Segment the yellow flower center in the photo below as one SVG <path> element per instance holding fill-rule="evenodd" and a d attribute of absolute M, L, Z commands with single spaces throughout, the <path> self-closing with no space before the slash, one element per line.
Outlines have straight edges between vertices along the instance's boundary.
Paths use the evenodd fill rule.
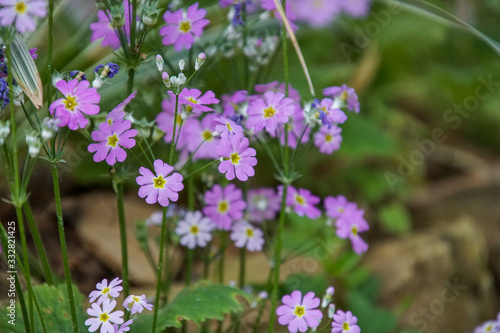
<path fill-rule="evenodd" d="M 231 156 L 231 160 L 232 164 L 239 164 L 239 160 L 242 158 L 237 154 L 239 153 L 232 153 Z"/>
<path fill-rule="evenodd" d="M 198 100 L 195 99 L 191 97 L 189 97 L 186 99 L 195 104 L 198 104 L 199 103 Z"/>
<path fill-rule="evenodd" d="M 295 310 L 294 313 L 296 315 L 300 318 L 301 317 L 304 315 L 305 315 L 305 308 L 302 306 L 297 305 Z"/>
<path fill-rule="evenodd" d="M 343 324 L 343 330 L 345 331 L 349 331 L 350 329 L 349 323 L 345 322 Z"/>
<path fill-rule="evenodd" d="M 74 111 L 78 104 L 76 101 L 76 96 L 68 95 L 67 95 L 65 100 L 63 102 L 64 106 L 65 104 L 66 109 L 71 110 L 69 111 Z"/>
<path fill-rule="evenodd" d="M 135 302 L 140 302 L 140 301 L 139 297 L 135 296 L 132 297 Z"/>
<path fill-rule="evenodd" d="M 199 232 L 199 227 L 195 225 L 193 226 L 191 226 L 190 230 L 190 234 L 191 233 L 195 235 L 197 235 Z"/>
<path fill-rule="evenodd" d="M 248 228 L 247 227 L 246 232 L 247 237 L 253 237 L 254 233 L 254 232 L 252 228 Z"/>
<path fill-rule="evenodd" d="M 273 117 L 276 112 L 276 110 L 273 106 L 269 106 L 269 107 L 264 109 L 264 118 L 269 118 Z"/>
<path fill-rule="evenodd" d="M 347 91 L 343 91 L 340 97 L 340 98 L 342 101 L 346 101 L 348 99 L 348 95 Z"/>
<path fill-rule="evenodd" d="M 26 4 L 22 1 L 17 3 L 16 3 L 15 7 L 15 11 L 20 14 L 23 14 L 27 9 L 27 8 Z"/>
<path fill-rule="evenodd" d="M 182 121 L 182 117 L 181 114 L 178 114 L 176 120 L 176 124 L 179 125 L 181 124 L 183 120 Z"/>
<path fill-rule="evenodd" d="M 358 228 L 355 226 L 353 226 L 351 230 L 353 235 L 356 236 L 357 236 L 358 232 Z"/>
<path fill-rule="evenodd" d="M 119 139 L 116 134 L 112 134 L 114 135 L 108 137 L 108 141 L 107 145 L 112 147 L 116 147 L 117 143 L 118 143 Z"/>
<path fill-rule="evenodd" d="M 328 133 L 325 137 L 325 140 L 326 142 L 330 142 L 332 140 L 332 136 L 329 134 Z"/>
<path fill-rule="evenodd" d="M 106 294 L 111 290 L 109 289 L 111 288 L 108 287 L 104 288 L 101 292 L 101 294 Z"/>
<path fill-rule="evenodd" d="M 191 31 L 191 23 L 188 19 L 187 21 L 181 21 L 179 25 L 179 30 L 183 32 L 183 33 L 187 33 Z"/>
<path fill-rule="evenodd" d="M 166 181 L 161 175 L 156 178 L 153 179 L 155 189 L 156 188 L 158 188 L 163 189 L 166 183 Z"/>
<path fill-rule="evenodd" d="M 304 205 L 306 201 L 304 197 L 300 195 L 297 194 L 295 198 L 296 200 L 300 205 Z"/>
<path fill-rule="evenodd" d="M 203 139 L 209 141 L 211 141 L 212 137 L 212 132 L 207 129 L 208 130 L 205 130 L 202 134 Z"/>
<path fill-rule="evenodd" d="M 107 322 L 110 318 L 106 312 L 105 313 L 101 313 L 100 316 L 100 321 L 105 322 Z"/>
<path fill-rule="evenodd" d="M 230 132 L 231 131 L 233 130 L 230 124 L 228 123 L 226 123 L 226 126 Z"/>
<path fill-rule="evenodd" d="M 226 200 L 222 200 L 224 201 L 219 202 L 218 206 L 217 211 L 222 214 L 227 212 L 229 209 L 229 205 L 227 201 Z"/>

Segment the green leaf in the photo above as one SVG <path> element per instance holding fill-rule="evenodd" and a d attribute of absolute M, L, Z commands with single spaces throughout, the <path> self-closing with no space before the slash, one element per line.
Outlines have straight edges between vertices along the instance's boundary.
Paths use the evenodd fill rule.
<path fill-rule="evenodd" d="M 362 331 L 369 330 L 370 333 L 384 333 L 391 332 L 396 328 L 397 320 L 396 315 L 390 311 L 382 309 L 376 308 L 365 295 L 359 292 L 353 292 L 349 297 L 349 309 L 358 319 L 358 324 Z"/>
<path fill-rule="evenodd" d="M 165 307 L 158 310 L 158 319 L 156 327 L 156 332 L 161 332 L 167 327 L 173 327 L 180 328 L 182 320 L 192 321 L 197 325 L 204 321 L 211 319 L 223 320 L 225 314 L 240 312 L 244 309 L 241 299 L 251 302 L 252 298 L 250 295 L 239 289 L 223 285 L 216 285 L 203 281 L 189 288 L 186 288 L 180 292 L 178 296 Z M 138 333 L 149 332 L 151 329 L 153 314 L 140 315 L 131 326 L 131 333 Z"/>
<path fill-rule="evenodd" d="M 41 107 L 43 103 L 43 92 L 41 80 L 36 66 L 26 46 L 21 38 L 17 35 L 9 46 L 11 57 L 9 66 L 12 70 L 13 77 L 37 109 Z"/>
<path fill-rule="evenodd" d="M 388 231 L 396 233 L 401 234 L 405 233 L 409 231 L 411 227 L 411 220 L 408 212 L 405 206 L 399 203 L 395 203 L 381 209 L 379 213 L 379 217 L 385 229 Z"/>
<path fill-rule="evenodd" d="M 34 292 L 38 301 L 46 327 L 48 332 L 73 332 L 72 323 L 68 297 L 65 283 L 56 286 L 42 285 L 33 287 Z M 11 319 L 7 315 L 9 309 L 5 308 L 0 312 L 1 317 L 10 319 L 0 321 L 0 332 L 11 332 L 22 333 L 27 332 L 23 320 L 19 306 L 16 304 L 15 319 L 15 325 L 10 324 L 6 321 Z M 81 305 L 83 304 L 83 295 L 77 291 L 76 286 L 73 286 L 74 295 L 77 306 L 77 317 L 80 331 L 85 332 L 89 330 L 84 323 L 87 317 Z M 42 332 L 42 327 L 40 321 L 35 311 L 35 332 Z"/>

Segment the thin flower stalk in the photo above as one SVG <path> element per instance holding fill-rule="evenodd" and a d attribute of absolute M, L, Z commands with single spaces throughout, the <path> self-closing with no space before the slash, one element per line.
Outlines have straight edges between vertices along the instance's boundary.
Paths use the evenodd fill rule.
<path fill-rule="evenodd" d="M 118 180 L 113 180 L 116 185 L 117 204 L 118 212 L 120 235 L 121 250 L 122 268 L 122 276 L 123 282 L 124 298 L 129 297 L 129 285 L 128 262 L 127 237 L 124 205 L 123 194 L 123 185 L 122 181 Z"/>

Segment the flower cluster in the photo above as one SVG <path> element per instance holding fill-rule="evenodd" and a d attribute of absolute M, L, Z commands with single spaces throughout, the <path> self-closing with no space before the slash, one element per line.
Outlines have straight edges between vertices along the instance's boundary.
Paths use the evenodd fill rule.
<path fill-rule="evenodd" d="M 130 330 L 129 326 L 133 323 L 133 319 L 124 322 L 124 312 L 120 310 L 115 310 L 117 304 L 116 300 L 120 295 L 120 293 L 124 288 L 120 285 L 123 281 L 116 277 L 109 284 L 107 279 L 102 280 L 101 282 L 96 284 L 96 289 L 89 294 L 89 300 L 91 307 L 86 311 L 90 318 L 85 321 L 85 325 L 89 326 L 89 332 L 95 332 L 100 328 L 100 333 L 108 333 L 125 332 Z M 130 295 L 123 301 L 123 308 L 129 310 L 132 316 L 137 313 L 142 313 L 143 309 L 152 310 L 153 306 L 146 299 L 145 295 L 138 296 L 134 295 Z"/>

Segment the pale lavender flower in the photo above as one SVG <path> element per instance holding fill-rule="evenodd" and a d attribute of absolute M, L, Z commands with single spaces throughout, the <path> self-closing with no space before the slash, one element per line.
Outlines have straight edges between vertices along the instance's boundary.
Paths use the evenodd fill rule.
<path fill-rule="evenodd" d="M 249 140 L 241 135 L 233 135 L 228 138 L 220 138 L 220 144 L 216 147 L 216 151 L 221 157 L 221 162 L 218 168 L 219 172 L 224 173 L 228 180 L 232 180 L 236 177 L 241 181 L 245 181 L 256 174 L 253 167 L 257 164 L 257 160 L 255 157 L 256 153 L 255 149 L 249 147 Z"/>
<path fill-rule="evenodd" d="M 123 320 L 122 316 L 124 315 L 124 311 L 116 311 L 112 312 L 115 308 L 116 304 L 115 300 L 106 299 L 102 303 L 102 311 L 100 306 L 96 303 L 91 304 L 91 308 L 87 309 L 87 314 L 90 316 L 96 318 L 90 318 L 85 321 L 85 325 L 89 326 L 89 332 L 94 332 L 101 327 L 100 332 L 103 333 L 113 333 L 116 331 L 112 324 L 122 324 L 124 320 Z"/>
<path fill-rule="evenodd" d="M 360 105 L 357 94 L 354 89 L 347 86 L 344 83 L 341 87 L 335 86 L 323 89 L 323 93 L 325 96 L 329 96 L 333 98 L 339 98 L 342 102 L 347 103 L 348 110 L 358 113 L 360 112 Z"/>
<path fill-rule="evenodd" d="M 230 238 L 235 242 L 235 246 L 241 248 L 245 247 L 249 251 L 255 252 L 257 251 L 261 251 L 264 243 L 264 239 L 262 230 L 253 226 L 246 221 L 242 220 L 234 224 Z"/>
<path fill-rule="evenodd" d="M 362 331 L 357 324 L 357 319 L 350 311 L 344 312 L 342 310 L 338 310 L 336 314 L 333 315 L 332 329 L 331 333 L 359 333 Z"/>
<path fill-rule="evenodd" d="M 47 15 L 46 2 L 41 0 L 0 0 L 0 6 L 2 7 L 0 10 L 0 25 L 2 26 L 9 27 L 14 25 L 17 31 L 22 34 L 26 32 L 31 32 L 35 30 L 36 26 L 33 17 L 44 17 Z"/>
<path fill-rule="evenodd" d="M 180 244 L 189 248 L 189 249 L 193 249 L 198 246 L 199 247 L 205 247 L 212 238 L 211 232 L 217 227 L 209 218 L 203 216 L 201 212 L 196 211 L 194 212 L 187 212 L 185 218 L 179 221 L 177 228 L 175 230 L 176 234 L 180 236 Z"/>
<path fill-rule="evenodd" d="M 341 6 L 336 1 L 332 0 L 311 0 L 307 1 L 301 0 L 292 0 L 291 3 L 292 9 L 296 14 L 298 22 L 299 21 L 305 22 L 311 26 L 318 28 L 327 26 L 332 23 L 341 10 Z"/>
<path fill-rule="evenodd" d="M 124 300 L 123 307 L 130 311 L 133 316 L 136 313 L 142 313 L 143 309 L 146 309 L 152 312 L 153 304 L 148 303 L 148 302 L 145 295 L 144 294 L 140 296 L 134 295 L 130 295 Z"/>
<path fill-rule="evenodd" d="M 347 1 L 343 0 L 335 0 L 345 13 L 351 16 L 356 17 L 362 17 L 368 15 L 370 8 L 371 0 L 351 0 Z"/>
<path fill-rule="evenodd" d="M 246 203 L 242 199 L 242 191 L 233 184 L 229 184 L 224 188 L 217 184 L 212 187 L 212 189 L 206 192 L 204 197 L 206 205 L 203 209 L 203 213 L 213 221 L 217 225 L 219 229 L 226 230 L 230 230 L 233 222 L 239 220 L 243 217 L 243 211 L 246 207 Z"/>
<path fill-rule="evenodd" d="M 141 186 L 138 193 L 139 197 L 146 198 L 146 202 L 149 204 L 153 204 L 157 202 L 162 206 L 165 207 L 169 205 L 170 201 L 175 202 L 178 200 L 178 192 L 182 190 L 184 187 L 182 183 L 183 179 L 182 175 L 178 173 L 171 174 L 174 168 L 161 160 L 158 159 L 153 162 L 155 173 L 144 167 L 140 167 L 139 171 L 141 175 L 136 178 L 136 182 Z"/>
<path fill-rule="evenodd" d="M 316 196 L 312 195 L 310 191 L 302 188 L 297 189 L 289 185 L 287 193 L 287 206 L 292 208 L 295 213 L 300 216 L 306 216 L 310 219 L 315 219 L 321 216 L 321 212 L 315 205 L 320 202 L 320 198 Z M 283 187 L 279 185 L 279 193 L 282 193 Z"/>
<path fill-rule="evenodd" d="M 248 215 L 247 219 L 252 222 L 261 223 L 265 221 L 273 220 L 281 208 L 281 199 L 273 188 L 262 188 L 258 189 L 252 189 L 248 191 Z"/>
<path fill-rule="evenodd" d="M 89 295 L 89 302 L 91 303 L 95 302 L 100 305 L 104 300 L 108 300 L 112 298 L 117 298 L 123 289 L 120 285 L 123 281 L 117 277 L 111 281 L 108 286 L 108 280 L 104 279 L 99 283 L 96 284 L 96 290 L 92 291 Z"/>
<path fill-rule="evenodd" d="M 500 322 L 492 320 L 488 320 L 479 326 L 474 330 L 474 333 L 500 333 Z"/>
<path fill-rule="evenodd" d="M 183 49 L 181 48 L 190 49 L 195 41 L 195 37 L 199 37 L 203 34 L 203 29 L 209 22 L 209 20 L 205 19 L 206 11 L 205 9 L 198 9 L 198 3 L 195 3 L 186 10 L 180 9 L 174 12 L 166 11 L 163 17 L 167 25 L 163 26 L 159 31 L 160 35 L 164 36 L 161 42 L 165 45 L 169 45 L 174 44 L 174 49 L 178 52 Z"/>
<path fill-rule="evenodd" d="M 276 313 L 279 316 L 278 321 L 280 325 L 288 325 L 288 329 L 290 333 L 302 332 L 306 332 L 309 327 L 314 328 L 318 327 L 323 317 L 322 311 L 316 309 L 320 304 L 320 299 L 313 296 L 316 295 L 312 292 L 307 293 L 302 300 L 302 293 L 296 289 L 289 295 L 285 295 L 282 299 L 283 305 L 277 308 Z"/>
<path fill-rule="evenodd" d="M 336 196 L 338 197 L 329 196 L 324 199 L 324 205 L 327 215 L 332 218 L 339 218 L 343 216 L 347 211 L 356 211 L 358 208 L 356 203 L 350 202 L 342 195 Z"/>
<path fill-rule="evenodd" d="M 115 333 L 122 333 L 130 331 L 130 327 L 128 327 L 132 324 L 133 320 L 131 319 L 127 321 L 120 325 L 116 324 L 113 324 L 114 332 Z"/>
<path fill-rule="evenodd" d="M 369 226 L 363 216 L 364 211 L 359 209 L 357 210 L 349 210 L 344 213 L 341 217 L 337 219 L 336 223 L 337 231 L 336 233 L 338 237 L 344 239 L 349 238 L 352 244 L 353 249 L 355 253 L 359 255 L 368 250 L 368 244 L 358 235 L 362 232 L 369 230 Z"/>

